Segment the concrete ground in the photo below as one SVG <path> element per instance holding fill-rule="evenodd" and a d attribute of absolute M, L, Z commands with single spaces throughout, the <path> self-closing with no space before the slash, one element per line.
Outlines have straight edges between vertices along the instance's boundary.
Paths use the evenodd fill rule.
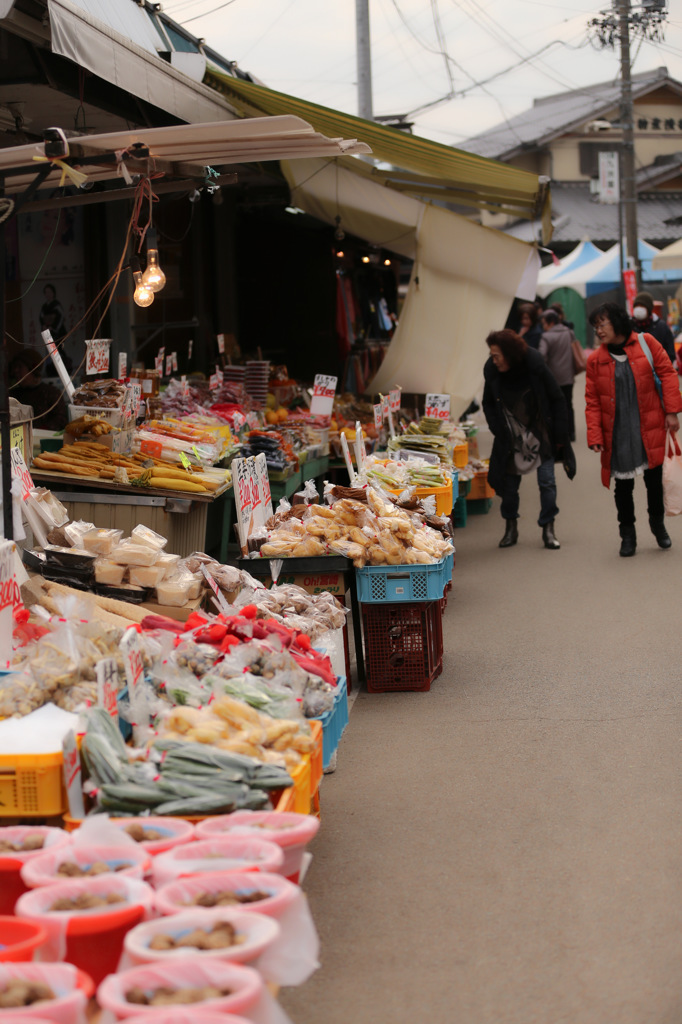
<path fill-rule="evenodd" d="M 522 481 L 519 546 L 505 551 L 496 546 L 503 532 L 498 505 L 457 532 L 455 583 L 444 621 L 445 669 L 429 693 L 359 694 L 339 751 L 337 772 L 325 777 L 321 791 L 322 825 L 305 885 L 322 940 L 322 969 L 302 988 L 283 992 L 282 1002 L 296 1024 L 677 1024 L 682 1020 L 682 879 L 680 623 L 679 604 L 682 557 L 682 525 L 668 522 L 674 549 L 660 552 L 647 528 L 643 481 L 637 483 L 639 547 L 634 559 L 621 559 L 613 499 L 599 481 L 599 459 L 585 448 L 582 403 L 578 398 L 578 475 L 571 484 L 558 467 L 560 552 L 544 550 L 537 525 L 538 493 L 534 478 Z"/>

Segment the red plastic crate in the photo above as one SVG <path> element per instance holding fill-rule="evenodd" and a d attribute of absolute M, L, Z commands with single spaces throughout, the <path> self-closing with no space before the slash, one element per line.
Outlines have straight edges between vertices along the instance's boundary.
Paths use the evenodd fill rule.
<path fill-rule="evenodd" d="M 428 691 L 432 682 L 442 671 L 443 644 L 441 599 L 436 601 L 392 604 L 362 605 L 367 687 L 369 692 L 416 691 Z"/>

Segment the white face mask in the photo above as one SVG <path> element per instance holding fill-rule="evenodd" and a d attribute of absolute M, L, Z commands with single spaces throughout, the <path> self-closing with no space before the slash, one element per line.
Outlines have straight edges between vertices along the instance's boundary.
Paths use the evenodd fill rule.
<path fill-rule="evenodd" d="M 649 313 L 646 307 L 640 305 L 633 307 L 633 315 L 635 319 L 640 320 L 645 320 L 649 317 Z"/>

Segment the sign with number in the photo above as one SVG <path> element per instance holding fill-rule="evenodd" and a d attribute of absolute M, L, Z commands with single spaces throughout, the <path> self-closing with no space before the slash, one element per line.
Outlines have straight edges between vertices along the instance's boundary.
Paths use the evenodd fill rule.
<path fill-rule="evenodd" d="M 331 417 L 338 378 L 335 376 L 321 374 L 317 374 L 314 379 L 313 394 L 310 407 L 311 416 Z"/>
<path fill-rule="evenodd" d="M 22 489 L 22 500 L 26 501 L 31 491 L 35 486 L 20 449 L 17 446 L 10 449 L 11 463 L 11 470 L 12 478 L 20 480 Z"/>
<path fill-rule="evenodd" d="M 62 742 L 63 764 L 63 778 L 68 797 L 69 811 L 71 817 L 80 820 L 85 816 L 83 800 L 80 758 L 74 731 L 70 730 L 64 737 Z"/>
<path fill-rule="evenodd" d="M 138 416 L 142 395 L 142 385 L 138 383 L 132 383 L 130 387 L 132 394 L 131 405 L 134 415 Z"/>
<path fill-rule="evenodd" d="M 114 722 L 118 723 L 118 673 L 116 661 L 112 658 L 103 658 L 96 663 L 97 692 L 98 704 L 111 715 Z"/>
<path fill-rule="evenodd" d="M 86 341 L 86 375 L 92 375 L 102 373 L 107 373 L 109 370 L 109 354 L 111 339 L 92 339 Z"/>
<path fill-rule="evenodd" d="M 189 387 L 186 375 L 181 376 L 182 393 L 185 398 L 189 395 Z"/>
<path fill-rule="evenodd" d="M 382 419 L 388 419 L 388 415 L 390 410 L 390 396 L 382 396 L 382 402 L 381 400 L 382 410 Z"/>
<path fill-rule="evenodd" d="M 220 389 L 220 377 L 216 374 L 214 374 L 209 377 L 209 389 L 213 391 Z"/>
<path fill-rule="evenodd" d="M 380 403 L 373 406 L 374 418 L 374 424 L 377 429 L 381 428 L 383 420 L 383 408 L 381 403 Z"/>
<path fill-rule="evenodd" d="M 155 368 L 159 376 L 163 376 L 164 363 L 163 356 L 158 356 L 158 354 L 155 358 Z M 152 387 L 152 380 L 145 380 L 144 383 L 146 385 L 145 390 L 151 393 Z"/>
<path fill-rule="evenodd" d="M 173 352 L 171 355 L 172 363 L 172 368 L 173 372 L 178 372 L 178 363 L 177 352 Z"/>
<path fill-rule="evenodd" d="M 392 412 L 396 412 L 399 411 L 401 403 L 401 393 L 400 389 L 394 389 L 390 391 L 389 399 L 390 397 L 390 407 Z"/>
<path fill-rule="evenodd" d="M 425 416 L 444 420 L 448 420 L 450 415 L 450 394 L 433 394 L 431 393 L 426 395 L 425 410 Z"/>
<path fill-rule="evenodd" d="M 123 379 L 127 377 L 127 353 L 121 352 L 118 357 L 118 378 Z"/>
<path fill-rule="evenodd" d="M 217 334 L 217 340 L 218 350 L 220 354 L 224 354 L 225 350 L 225 337 L 223 333 Z"/>
<path fill-rule="evenodd" d="M 256 528 L 263 525 L 264 521 L 263 506 L 259 489 L 258 477 L 255 464 L 255 459 L 253 457 L 246 459 L 237 459 L 232 462 L 233 483 L 242 551 L 246 553 L 248 545 L 248 539 Z"/>
<path fill-rule="evenodd" d="M 165 375 L 170 376 L 172 369 L 172 355 L 165 356 Z"/>

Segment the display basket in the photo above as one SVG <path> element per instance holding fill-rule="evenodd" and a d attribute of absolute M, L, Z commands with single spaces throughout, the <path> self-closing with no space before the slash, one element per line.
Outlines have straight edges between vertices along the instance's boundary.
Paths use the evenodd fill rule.
<path fill-rule="evenodd" d="M 69 422 L 72 422 L 86 415 L 103 420 L 115 427 L 120 427 L 135 426 L 135 421 L 129 412 L 117 407 L 105 407 L 83 406 L 69 404 L 68 408 Z"/>
<path fill-rule="evenodd" d="M 459 468 L 464 468 L 468 462 L 468 441 L 454 446 L 453 455 L 453 461 L 455 466 Z"/>
<path fill-rule="evenodd" d="M 355 576 L 358 601 L 364 604 L 411 602 L 426 602 L 441 599 L 447 580 L 446 557 L 434 564 L 366 566 L 356 570 Z"/>
<path fill-rule="evenodd" d="M 485 471 L 476 473 L 471 483 L 471 488 L 467 496 L 469 501 L 484 499 L 490 499 L 494 497 L 495 493 L 488 483 L 488 473 Z"/>
<path fill-rule="evenodd" d="M 454 528 L 464 528 L 467 524 L 468 503 L 465 496 L 460 495 L 455 503 L 452 515 L 452 520 Z"/>
<path fill-rule="evenodd" d="M 424 603 L 377 605 L 362 605 L 367 687 L 369 692 L 428 691 L 433 680 L 442 672 L 443 644 L 441 600 Z"/>
<path fill-rule="evenodd" d="M 66 796 L 62 776 L 63 754 L 59 752 L 40 754 L 0 754 L 0 818 L 39 818 L 60 815 L 67 807 Z"/>

